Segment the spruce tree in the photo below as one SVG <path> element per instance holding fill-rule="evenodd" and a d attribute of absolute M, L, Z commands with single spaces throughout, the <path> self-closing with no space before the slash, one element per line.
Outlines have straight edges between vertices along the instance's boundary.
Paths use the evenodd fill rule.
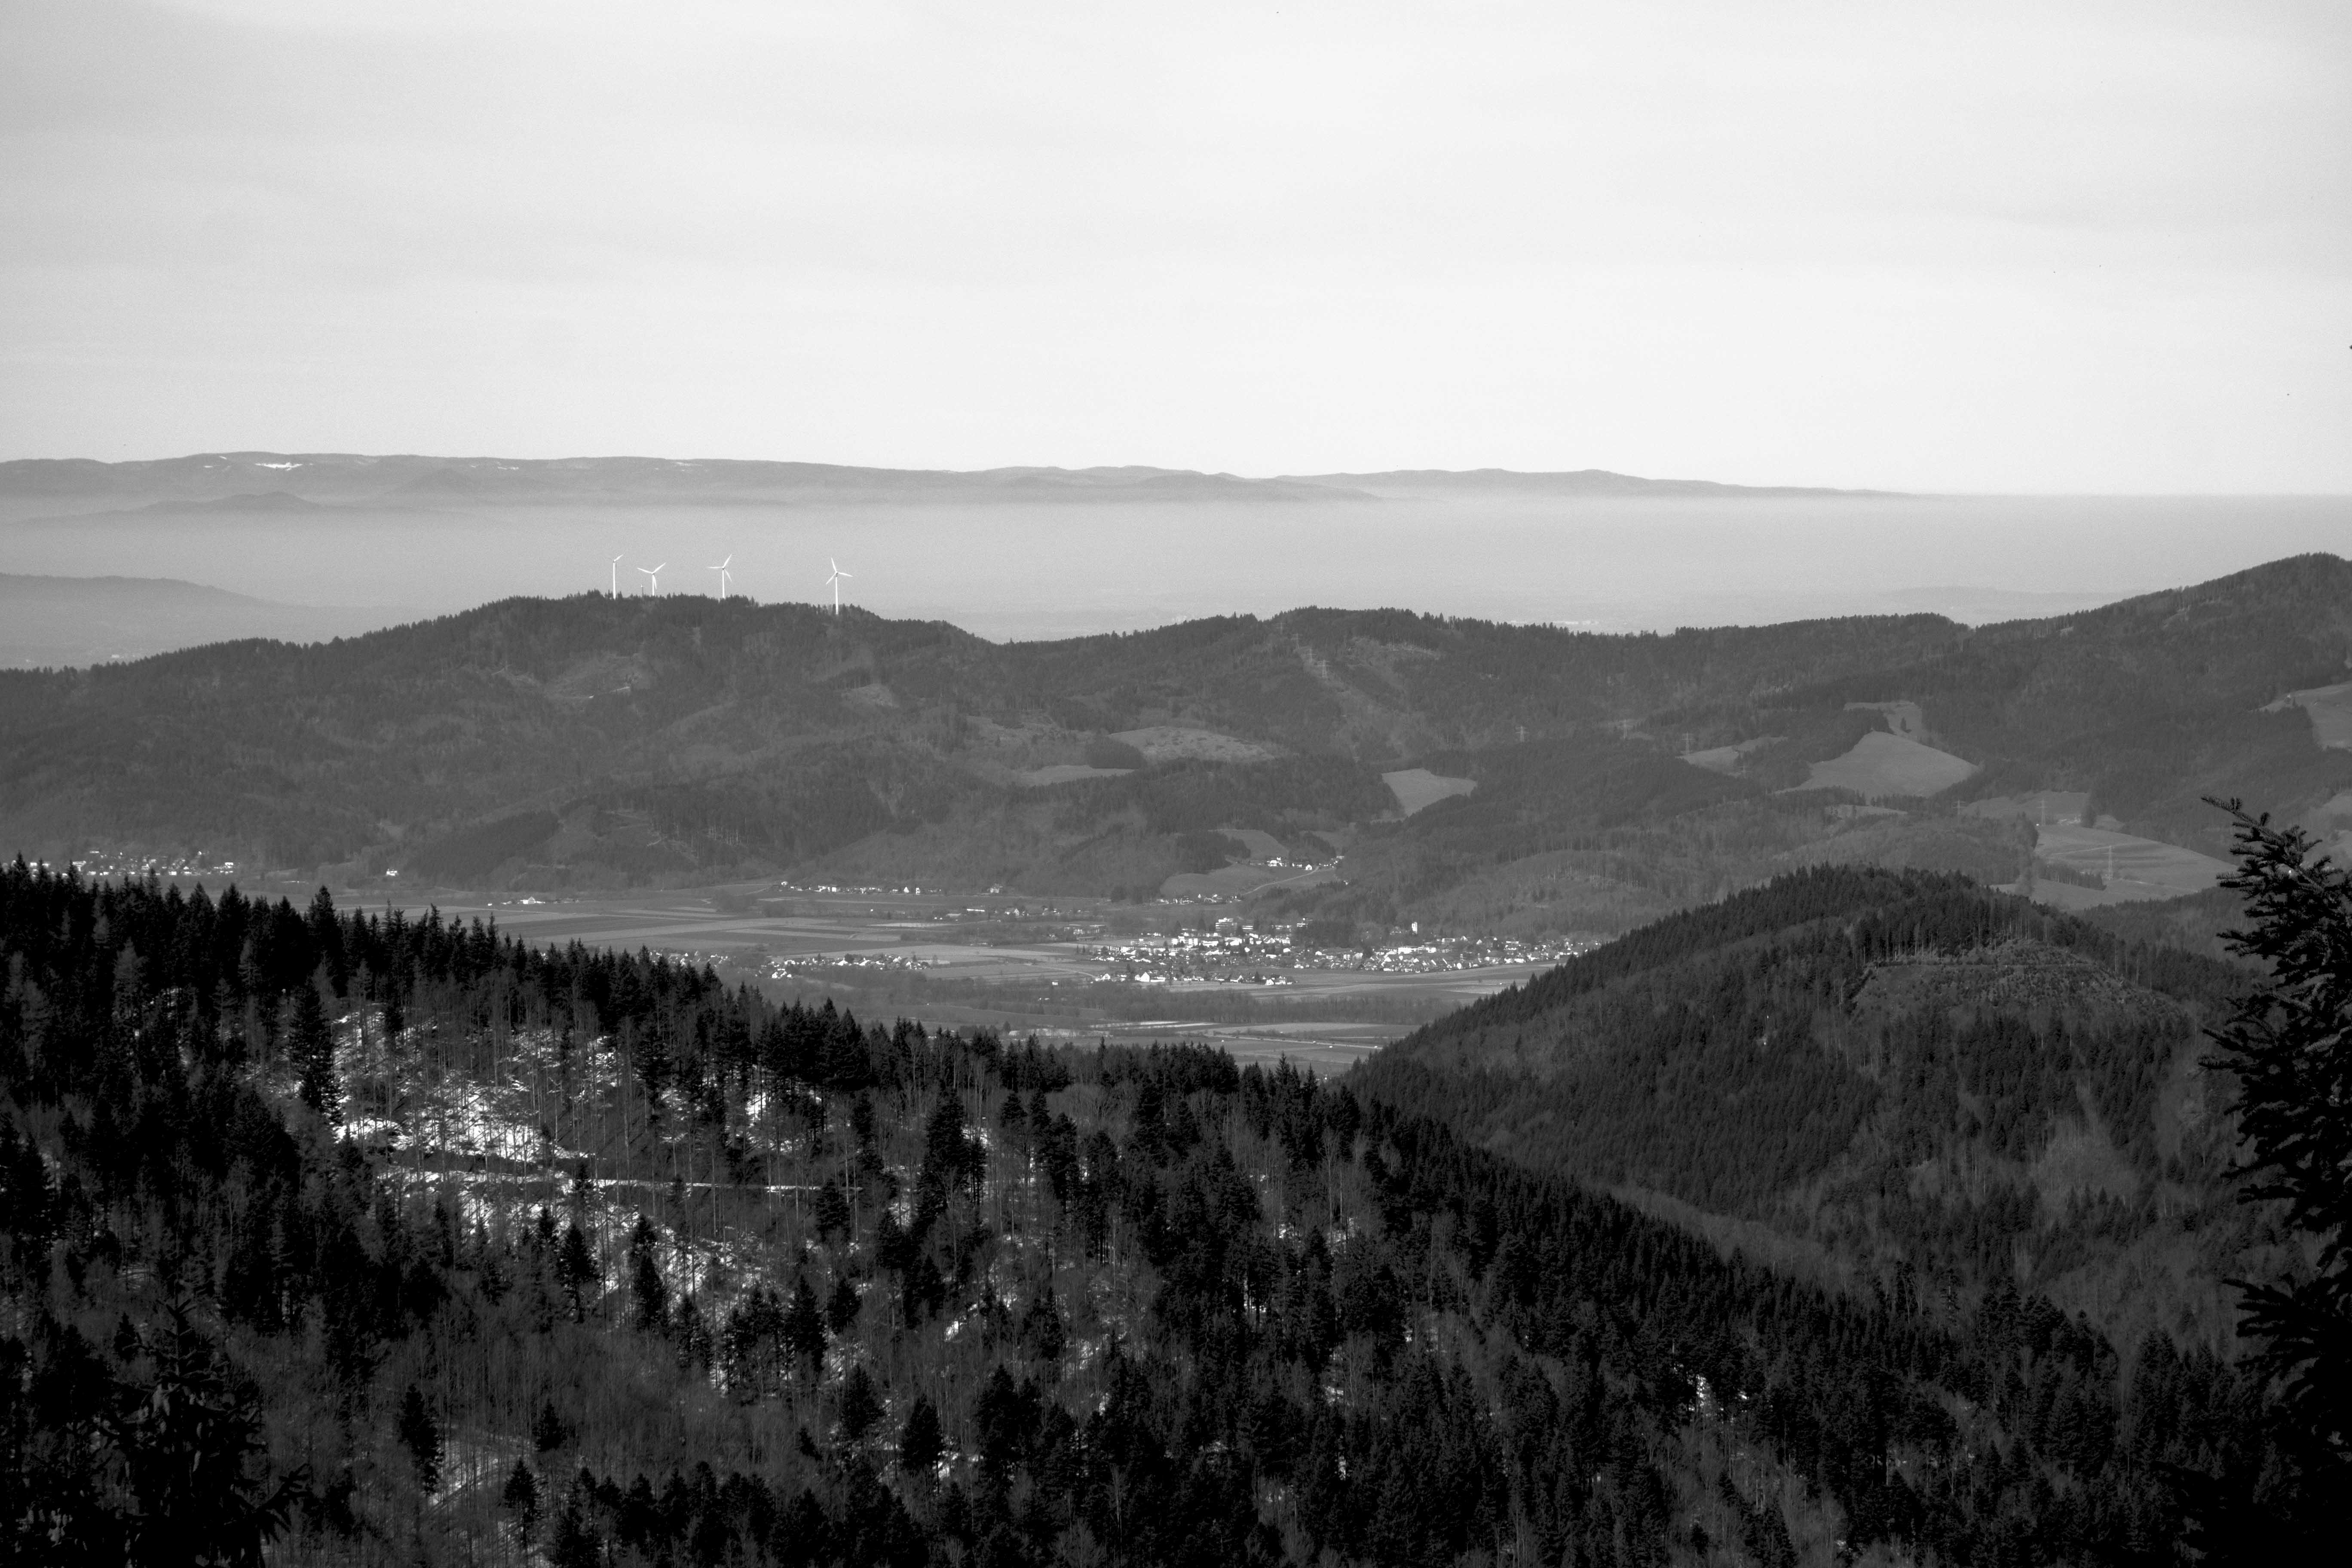
<path fill-rule="evenodd" d="M 825 1308 L 825 1318 L 828 1328 L 837 1337 L 846 1333 L 855 1323 L 859 1310 L 861 1298 L 846 1273 L 836 1277 Z"/>
<path fill-rule="evenodd" d="M 928 1476 L 938 1463 L 943 1451 L 943 1436 L 936 1409 L 928 1398 L 919 1394 L 910 1410 L 902 1432 L 899 1447 L 899 1465 L 910 1474 Z"/>
<path fill-rule="evenodd" d="M 574 1321 L 584 1321 L 588 1307 L 593 1302 L 595 1289 L 602 1284 L 601 1270 L 580 1224 L 575 1220 L 567 1228 L 557 1258 L 558 1279 Z"/>
<path fill-rule="evenodd" d="M 340 1104 L 340 1091 L 334 1071 L 334 1035 L 316 984 L 304 984 L 296 987 L 289 1053 L 299 1075 L 299 1095 L 304 1104 L 322 1115 L 333 1117 Z"/>
<path fill-rule="evenodd" d="M 133 1506 L 125 1520 L 124 1560 L 134 1564 L 259 1563 L 265 1545 L 284 1530 L 294 1503 L 307 1492 L 307 1472 L 298 1470 L 265 1493 L 249 1474 L 263 1447 L 259 1402 L 191 1322 L 187 1308 L 177 1301 L 167 1308 L 168 1322 L 152 1348 L 154 1368 L 152 1383 L 123 1387 L 104 1428 L 122 1461 L 124 1479 Z"/>
<path fill-rule="evenodd" d="M 527 1548 L 535 1529 L 540 1509 L 540 1489 L 537 1478 L 523 1459 L 518 1458 L 502 1490 L 501 1500 L 516 1516 L 518 1537 Z"/>
<path fill-rule="evenodd" d="M 2250 816 L 2233 801 L 2221 804 L 2235 816 L 2239 872 L 2222 884 L 2245 895 L 2250 922 L 2227 936 L 2237 952 L 2265 963 L 2271 973 L 2211 1036 L 2222 1048 L 2218 1061 L 2239 1078 L 2239 1128 L 2252 1156 L 2240 1176 L 2248 1198 L 2281 1201 L 2290 1224 L 2317 1243 L 2317 1258 L 2309 1278 L 2290 1282 L 2244 1284 L 2244 1332 L 2259 1341 L 2263 1365 L 2282 1381 L 2290 1408 L 2305 1429 L 2343 1460 L 2352 1460 L 2352 875 L 2313 853 L 2316 847 L 2302 831 Z"/>
<path fill-rule="evenodd" d="M 551 1400 L 543 1401 L 532 1423 L 531 1435 L 534 1447 L 541 1454 L 562 1448 L 569 1444 L 572 1435 L 571 1428 L 556 1409 Z"/>
<path fill-rule="evenodd" d="M 820 1238 L 826 1238 L 845 1233 L 849 1229 L 851 1219 L 848 1204 L 835 1182 L 829 1178 L 822 1186 L 814 1204 L 814 1218 Z"/>
<path fill-rule="evenodd" d="M 659 1243 L 658 1234 L 646 1216 L 639 1215 L 630 1244 L 631 1289 L 635 1327 L 644 1331 L 659 1332 L 665 1330 L 668 1322 L 667 1287 L 662 1276 L 656 1255 Z"/>
<path fill-rule="evenodd" d="M 847 1443 L 854 1445 L 861 1441 L 883 1414 L 883 1406 L 863 1363 L 852 1367 L 844 1383 L 840 1409 L 843 1435 Z"/>
<path fill-rule="evenodd" d="M 785 1317 L 783 1338 L 788 1353 L 810 1363 L 813 1371 L 823 1357 L 826 1342 L 824 1323 L 814 1292 L 804 1276 L 796 1279 L 793 1301 Z"/>
<path fill-rule="evenodd" d="M 443 1453 L 443 1437 L 422 1394 L 414 1383 L 404 1390 L 395 1428 L 395 1436 L 411 1456 L 420 1490 L 429 1495 L 438 1490 Z"/>

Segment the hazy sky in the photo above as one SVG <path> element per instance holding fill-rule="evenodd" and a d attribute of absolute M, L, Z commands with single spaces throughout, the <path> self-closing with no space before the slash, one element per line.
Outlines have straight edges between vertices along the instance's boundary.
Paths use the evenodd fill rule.
<path fill-rule="evenodd" d="M 0 2 L 0 456 L 148 457 L 218 447 L 769 457 L 908 466 L 1143 462 L 1256 473 L 1416 466 L 1610 468 L 1740 480 L 1986 490 L 2352 490 L 2352 5 L 2224 3 L 1425 5 L 630 4 L 326 0 L 170 5 Z"/>

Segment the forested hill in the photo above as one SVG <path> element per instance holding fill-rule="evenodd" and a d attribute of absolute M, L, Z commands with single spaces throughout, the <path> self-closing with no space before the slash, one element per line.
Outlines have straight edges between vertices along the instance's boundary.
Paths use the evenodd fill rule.
<path fill-rule="evenodd" d="M 2162 942 L 2133 942 L 1957 878 L 1849 868 L 1803 872 L 1664 920 L 1430 1026 L 1370 1062 L 1359 1076 L 1364 1091 L 1435 1116 L 1475 1142 L 1538 1168 L 1670 1200 L 1669 1209 L 1771 1255 L 1807 1258 L 1864 1289 L 1906 1280 L 1968 1300 L 2001 1287 L 2042 1290 L 2125 1333 L 2154 1326 L 2225 1344 L 2232 1314 L 2222 1283 L 2278 1241 L 2261 1216 L 2227 1192 L 2231 1141 L 2227 1087 L 2200 1068 L 2203 1035 L 2252 981 L 2246 969 Z"/>
<path fill-rule="evenodd" d="M 1176 827 L 1337 828 L 1396 809 L 1378 773 L 1425 751 L 1580 737 L 1598 751 L 1624 748 L 1609 726 L 1662 705 L 1822 679 L 1914 656 L 1953 637 L 1952 625 L 1927 616 L 1620 638 L 1380 612 L 1316 612 L 1193 623 L 1132 636 L 997 647 L 945 626 L 745 601 L 585 596 L 518 601 L 325 646 L 234 643 L 88 671 L 0 673 L 0 827 L 18 848 L 113 837 L 163 846 L 240 846 L 275 864 L 400 865 L 425 852 L 430 875 L 467 877 L 508 865 L 577 863 L 641 876 L 793 864 L 873 836 L 1046 813 L 1035 875 L 1053 875 L 1053 845 L 1120 832 L 1161 849 L 1150 887 L 1176 868 L 1165 844 Z M 1023 788 L 1039 766 L 1082 764 L 1110 734 L 1174 730 L 1176 751 L 1143 779 L 1117 782 L 1145 759 L 1122 744 L 1108 766 L 1056 789 Z M 1220 815 L 1192 823 L 1182 800 L 1207 791 Z M 1184 756 L 1184 733 L 1225 738 Z"/>
<path fill-rule="evenodd" d="M 2031 866 L 2031 834 L 1956 806 L 2030 790 L 2088 792 L 2090 813 L 2151 837 L 2225 854 L 2225 833 L 2200 796 L 2235 794 L 2296 820 L 2351 819 L 2352 751 L 2328 747 L 2352 646 L 2352 565 L 2314 555 L 2077 616 L 1969 631 L 1937 616 L 1874 617 L 1618 637 L 1383 611 L 1310 610 L 1200 621 L 1134 635 L 998 647 L 942 625 L 699 597 L 520 600 L 320 647 L 237 642 L 79 672 L 0 672 L 0 853 L 212 856 L 362 888 L 390 871 L 446 886 L 552 889 L 814 874 L 825 880 L 1153 897 L 1177 875 L 1217 870 L 1264 833 L 1289 867 L 1349 856 L 1343 878 L 1286 895 L 1286 913 L 1348 921 L 1612 932 L 1808 862 L 1856 860 L 1950 869 L 2008 884 Z M 1419 767 L 1457 792 L 1412 814 L 1381 775 Z"/>
<path fill-rule="evenodd" d="M 274 1531 L 289 1561 L 600 1563 L 2158 1563 L 2189 1544 L 2248 1562 L 2313 1550 L 2327 1506 L 2258 1388 L 2200 1344 L 2157 1331 L 2112 1340 L 2026 1288 L 1955 1300 L 1829 1291 L 1748 1263 L 1567 1180 L 1516 1167 L 1391 1102 L 1193 1048 L 1065 1052 L 788 1005 L 648 956 L 526 949 L 489 930 L 79 880 L 0 870 L 0 1531 L 12 1562 L 238 1561 Z"/>

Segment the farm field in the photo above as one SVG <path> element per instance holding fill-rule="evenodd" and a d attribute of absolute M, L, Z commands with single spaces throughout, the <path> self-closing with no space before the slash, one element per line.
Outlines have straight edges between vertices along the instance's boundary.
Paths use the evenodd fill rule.
<path fill-rule="evenodd" d="M 958 921 L 932 918 L 950 914 L 979 921 L 1022 916 L 1091 922 L 1108 912 L 1099 901 L 1063 900 L 1045 908 L 1036 901 L 997 897 L 979 903 L 933 895 L 798 895 L 792 912 L 731 912 L 719 906 L 731 889 L 718 895 L 686 893 L 527 904 L 516 900 L 462 899 L 436 904 L 445 919 L 495 921 L 502 931 L 527 942 L 643 949 L 772 974 L 778 960 L 789 969 L 838 964 L 917 972 L 927 981 L 1020 988 L 1092 986 L 1105 970 L 1103 960 L 1080 954 L 1091 942 L 959 940 Z M 1298 1019 L 1323 1002 L 1336 1011 L 1360 1013 L 1367 1002 L 1415 1010 L 1458 1005 L 1529 980 L 1550 964 L 1527 963 L 1422 973 L 1300 969 L 1285 972 L 1288 984 L 1261 987 L 1207 980 L 1181 980 L 1165 987 L 1167 1016 L 1143 1022 L 1108 1019 L 1076 1026 L 1036 1028 L 1040 1037 L 1105 1038 L 1114 1042 L 1180 1037 L 1213 1043 L 1245 1061 L 1288 1058 L 1324 1071 L 1344 1070 L 1412 1025 Z M 1232 997 L 1261 994 L 1284 1016 L 1245 1022 L 1186 1016 L 1188 994 L 1225 1004 L 1209 1011 L 1229 1014 Z M 825 986 L 813 974 L 803 984 L 813 997 Z"/>
<path fill-rule="evenodd" d="M 1281 753 L 1275 747 L 1202 729 L 1163 725 L 1115 731 L 1112 738 L 1132 746 L 1152 763 L 1182 760 L 1224 763 L 1245 763 L 1267 760 Z"/>
<path fill-rule="evenodd" d="M 1013 775 L 1015 782 L 1026 787 L 1041 787 L 1088 779 L 1124 776 L 1133 770 L 1103 768 L 1080 763 L 1059 763 L 1017 773 Z"/>
<path fill-rule="evenodd" d="M 2062 909 L 2074 910 L 2114 903 L 2175 898 L 2204 890 L 2233 869 L 2230 863 L 2183 847 L 2119 832 L 2072 824 L 2055 824 L 2039 828 L 2036 856 L 2106 877 L 2107 885 L 2102 889 L 2045 880 L 2035 883 L 2035 900 Z"/>
<path fill-rule="evenodd" d="M 2310 720 L 2315 742 L 2323 748 L 2352 750 L 2352 681 L 2319 688 L 2289 692 L 2266 706 L 2264 711 L 2276 711 L 2290 708 L 2301 708 Z"/>
<path fill-rule="evenodd" d="M 1424 767 L 1389 772 L 1382 774 L 1383 781 L 1395 797 L 1403 815 L 1410 816 L 1444 799 L 1472 794 L 1477 786 L 1475 780 L 1436 774 Z"/>
<path fill-rule="evenodd" d="M 1882 731 L 1865 735 L 1839 758 L 1812 763 L 1805 789 L 1841 788 L 1853 790 L 1869 800 L 1898 795 L 1930 796 L 1964 781 L 1979 771 L 1977 764 L 1906 737 Z"/>
<path fill-rule="evenodd" d="M 2022 795 L 1988 797 L 1965 804 L 1958 808 L 1961 816 L 2000 820 L 2025 819 L 2043 827 L 2053 824 L 2078 823 L 2089 796 L 2084 791 L 2043 790 Z M 2116 820 L 2111 817 L 2101 817 L 2101 824 Z"/>

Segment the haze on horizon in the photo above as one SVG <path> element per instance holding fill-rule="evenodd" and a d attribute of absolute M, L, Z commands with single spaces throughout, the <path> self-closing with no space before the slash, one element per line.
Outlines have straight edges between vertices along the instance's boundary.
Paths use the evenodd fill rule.
<path fill-rule="evenodd" d="M 210 448 L 761 457 L 920 468 L 1132 462 L 1256 474 L 1490 465 L 1937 492 L 2352 492 L 2352 13 L 2331 4 L 1981 5 L 1945 14 L 1851 4 L 1199 7 L 1153 16 L 1066 5 L 509 5 L 36 2 L 0 21 L 0 457 L 147 458 Z"/>

